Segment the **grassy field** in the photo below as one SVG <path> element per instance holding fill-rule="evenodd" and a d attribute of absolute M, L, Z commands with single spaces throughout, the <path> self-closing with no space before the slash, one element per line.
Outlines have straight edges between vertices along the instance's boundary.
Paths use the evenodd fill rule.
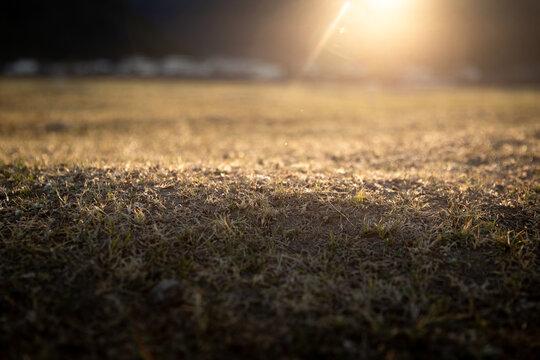
<path fill-rule="evenodd" d="M 383 358 L 387 359 L 534 358 L 540 353 L 540 229 L 540 91 L 513 89 L 372 90 L 348 85 L 284 84 L 95 80 L 1 80 L 0 85 L 0 352 L 1 358 L 143 358 L 147 359 L 208 358 Z"/>

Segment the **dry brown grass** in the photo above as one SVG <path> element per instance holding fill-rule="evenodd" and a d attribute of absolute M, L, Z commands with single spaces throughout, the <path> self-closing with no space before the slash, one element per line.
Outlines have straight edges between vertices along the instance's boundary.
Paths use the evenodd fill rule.
<path fill-rule="evenodd" d="M 354 86 L 130 81 L 4 81 L 0 82 L 0 350 L 2 358 L 285 358 L 326 357 L 349 358 L 534 358 L 540 351 L 539 210 L 540 92 L 531 90 L 463 89 L 429 90 L 365 90 Z"/>

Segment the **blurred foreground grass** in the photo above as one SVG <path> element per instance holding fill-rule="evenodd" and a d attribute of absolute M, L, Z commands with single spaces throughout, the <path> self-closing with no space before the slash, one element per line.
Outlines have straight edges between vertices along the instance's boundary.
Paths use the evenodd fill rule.
<path fill-rule="evenodd" d="M 371 90 L 348 85 L 280 84 L 95 80 L 1 80 L 0 85 L 0 351 L 3 358 L 40 357 L 180 358 L 276 357 L 403 358 L 534 358 L 540 350 L 539 212 L 540 92 L 535 90 L 471 89 L 409 90 Z"/>

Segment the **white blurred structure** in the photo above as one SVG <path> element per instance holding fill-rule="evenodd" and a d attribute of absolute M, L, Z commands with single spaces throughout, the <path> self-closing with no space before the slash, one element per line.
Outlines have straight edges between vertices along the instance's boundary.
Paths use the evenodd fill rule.
<path fill-rule="evenodd" d="M 205 64 L 213 70 L 213 75 L 220 77 L 243 78 L 247 78 L 259 80 L 275 80 L 283 78 L 285 74 L 279 66 L 261 61 L 249 59 L 237 59 L 218 57 L 206 61 Z"/>
<path fill-rule="evenodd" d="M 116 74 L 121 75 L 135 75 L 147 77 L 150 76 L 156 76 L 160 75 L 160 68 L 159 64 L 155 61 L 145 57 L 141 56 L 134 56 L 123 59 L 119 62 L 116 68 Z"/>
<path fill-rule="evenodd" d="M 446 79 L 442 79 L 434 74 L 430 69 L 424 67 L 416 66 L 412 66 L 404 69 L 401 80 L 404 85 L 413 86 L 421 86 L 419 87 L 428 86 L 428 87 L 435 86 L 439 86 L 444 85 L 447 83 Z"/>
<path fill-rule="evenodd" d="M 154 59 L 142 56 L 133 56 L 122 59 L 116 63 L 106 59 L 87 60 L 83 61 L 46 63 L 41 66 L 36 60 L 18 60 L 5 66 L 3 74 L 7 76 L 16 76 L 49 75 L 57 77 L 72 76 L 121 76 L 152 77 L 217 78 L 236 78 L 260 80 L 278 80 L 285 77 L 285 72 L 280 66 L 260 60 L 219 57 L 201 60 L 181 55 L 172 55 L 159 59 Z"/>
<path fill-rule="evenodd" d="M 75 63 L 74 68 L 74 74 L 81 76 L 106 75 L 110 75 L 114 73 L 114 66 L 112 62 L 106 59 L 96 59 L 98 60 L 87 61 L 83 61 Z"/>
<path fill-rule="evenodd" d="M 472 65 L 469 64 L 457 69 L 454 75 L 455 80 L 459 82 L 475 83 L 476 82 L 480 81 L 482 78 L 482 72 L 476 67 Z"/>
<path fill-rule="evenodd" d="M 32 59 L 20 59 L 7 65 L 4 69 L 3 74 L 7 76 L 31 76 L 38 75 L 40 70 L 40 64 L 36 61 Z"/>
<path fill-rule="evenodd" d="M 164 58 L 161 63 L 161 71 L 162 75 L 167 76 L 201 77 L 208 77 L 212 75 L 213 69 L 205 63 L 196 61 L 191 58 L 184 56 L 175 55 L 171 55 Z"/>
<path fill-rule="evenodd" d="M 21 59 L 5 64 L 0 74 L 4 76 L 22 77 L 43 75 L 56 77 L 85 76 L 102 76 L 172 78 L 192 78 L 243 79 L 265 81 L 285 80 L 289 77 L 294 78 L 294 71 L 288 72 L 285 68 L 267 61 L 245 58 L 234 58 L 219 56 L 203 59 L 180 55 L 171 55 L 160 58 L 152 58 L 138 55 L 124 58 L 117 61 L 106 59 L 99 59 L 79 61 L 48 62 L 40 63 L 33 59 Z M 471 64 L 465 64 L 459 67 L 443 71 L 436 71 L 424 66 L 414 65 L 407 65 L 397 70 L 389 76 L 384 76 L 358 62 L 343 63 L 313 63 L 303 76 L 315 80 L 358 81 L 367 84 L 389 81 L 393 84 L 416 87 L 436 87 L 463 84 L 475 84 L 493 81 L 504 83 L 535 81 L 540 82 L 540 68 L 537 64 L 517 66 L 495 72 L 484 72 L 479 68 Z"/>

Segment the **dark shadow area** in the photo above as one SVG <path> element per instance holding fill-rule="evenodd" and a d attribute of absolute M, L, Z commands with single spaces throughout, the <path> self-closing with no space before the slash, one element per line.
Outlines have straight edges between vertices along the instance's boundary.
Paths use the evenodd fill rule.
<path fill-rule="evenodd" d="M 450 185 L 443 189 L 415 180 L 367 181 L 361 192 L 345 179 L 335 183 L 288 178 L 284 180 L 210 170 L 171 171 L 158 168 L 130 170 L 65 167 L 43 169 L 4 164 L 0 173 L 0 279 L 0 353 L 12 357 L 29 357 L 200 358 L 268 358 L 278 356 L 376 358 L 396 353 L 405 358 L 433 358 L 450 352 L 458 357 L 486 356 L 532 358 L 538 350 L 539 298 L 537 267 L 523 261 L 535 258 L 535 250 L 498 242 L 497 235 L 532 222 L 531 213 L 499 206 L 475 207 L 450 195 L 456 190 Z M 419 200 L 409 194 L 419 188 L 423 206 L 413 205 Z M 517 236 L 516 241 L 531 247 L 535 241 Z"/>

